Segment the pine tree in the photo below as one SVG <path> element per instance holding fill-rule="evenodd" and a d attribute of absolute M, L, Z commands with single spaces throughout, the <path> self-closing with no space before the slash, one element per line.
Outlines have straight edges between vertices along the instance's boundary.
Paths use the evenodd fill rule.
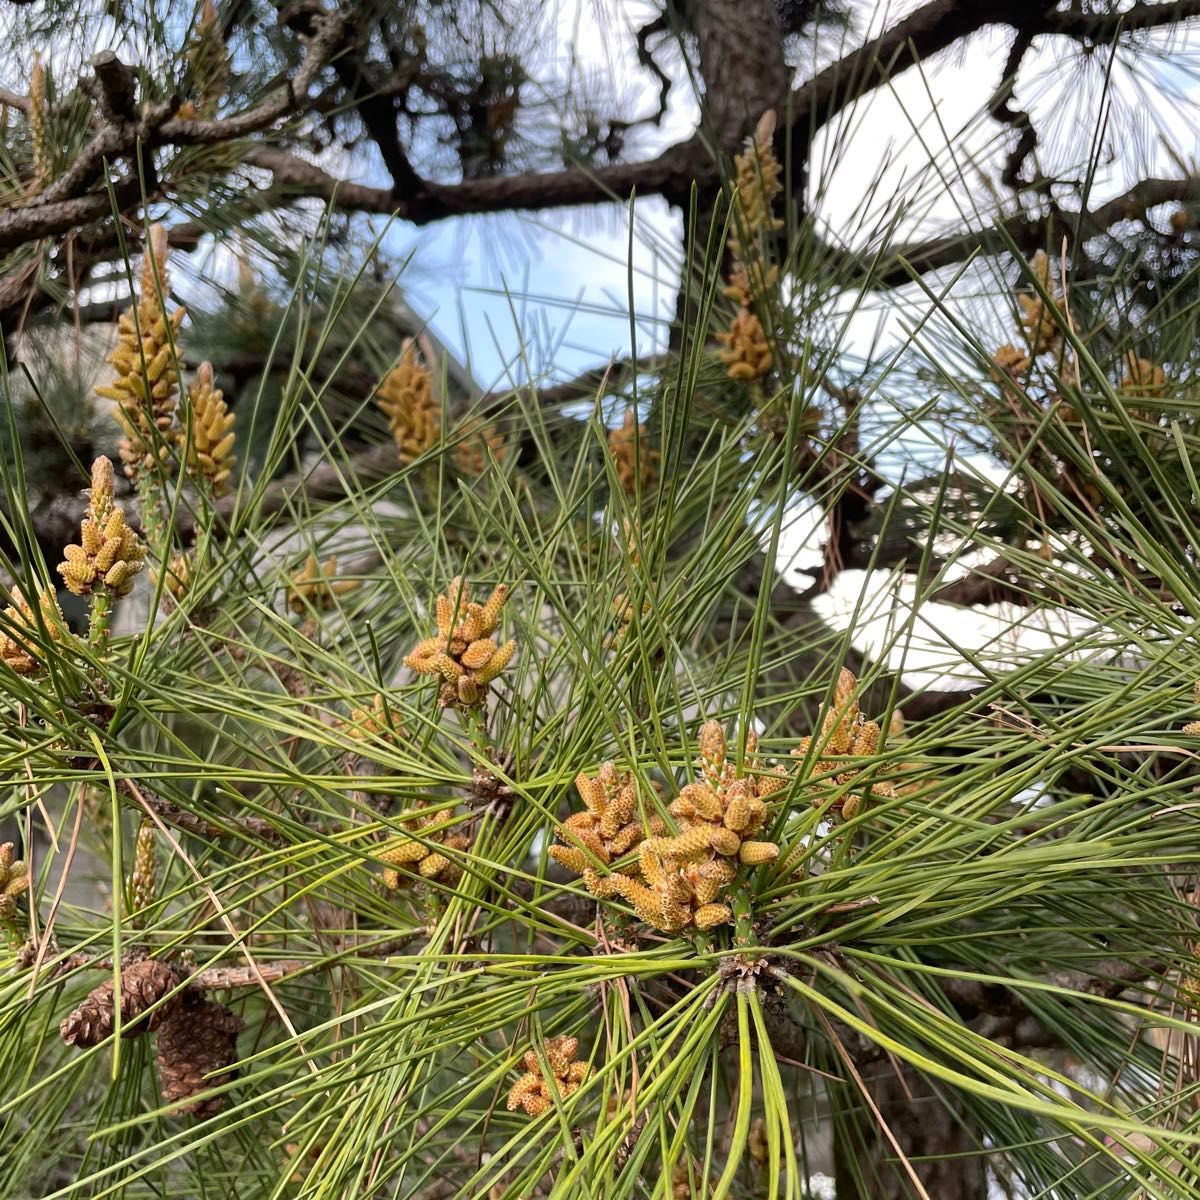
<path fill-rule="evenodd" d="M 1197 1197 L 1198 757 L 1196 175 L 1172 140 L 1200 5 L 923 4 L 901 19 L 866 6 L 672 0 L 622 37 L 663 105 L 635 113 L 562 54 L 546 6 L 528 3 L 226 4 L 112 6 L 35 0 L 5 7 L 0 130 L 0 322 L 6 355 L 0 542 L 0 756 L 5 764 L 0 853 L 0 1196 L 809 1197 L 822 1173 L 847 1197 Z M 462 216 L 601 203 L 659 195 L 683 212 L 676 322 L 657 353 L 486 392 L 402 300 L 375 215 L 425 225 Z M 1003 39 L 1008 53 L 976 122 L 942 105 L 920 172 L 882 204 L 873 162 L 856 213 L 830 212 L 837 165 L 855 159 L 873 97 Z M 1171 166 L 1136 182 L 1103 176 L 1106 157 L 1141 167 L 1128 145 L 1168 109 L 1160 134 Z M 702 121 L 681 141 L 645 149 L 688 80 L 703 84 Z M 899 344 L 868 347 L 850 327 L 879 296 L 908 322 Z M 957 685 L 925 684 L 907 668 L 924 643 L 939 643 Z M 983 650 L 960 643 L 955 614 L 1010 626 Z M 792 573 L 781 549 L 807 519 L 817 560 Z M 930 231 L 927 208 L 949 200 L 972 219 Z M 219 248 L 237 272 L 221 287 L 197 263 Z M 1090 137 L 1063 139 L 1056 123 L 1073 102 Z"/>

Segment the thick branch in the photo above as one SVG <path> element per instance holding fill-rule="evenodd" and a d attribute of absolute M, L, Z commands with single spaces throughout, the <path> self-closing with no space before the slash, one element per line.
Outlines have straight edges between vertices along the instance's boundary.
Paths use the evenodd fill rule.
<path fill-rule="evenodd" d="M 1020 174 L 1026 159 L 1037 147 L 1037 135 L 1028 112 L 1012 103 L 1020 64 L 1033 43 L 1033 34 L 1023 29 L 1017 31 L 1004 66 L 1000 83 L 989 104 L 989 111 L 993 118 L 1012 127 L 1018 134 L 1016 145 L 1006 158 L 1000 177 L 1002 185 L 1017 191 L 1021 184 Z"/>
<path fill-rule="evenodd" d="M 1167 203 L 1192 203 L 1200 196 L 1200 175 L 1179 179 L 1146 179 L 1134 185 L 1124 193 L 1089 211 L 1073 212 L 1056 209 L 1042 216 L 1015 215 L 997 223 L 1022 252 L 1031 253 L 1047 244 L 1058 244 L 1064 236 L 1071 243 L 1106 232 L 1122 220 L 1144 219 L 1148 209 Z M 895 247 L 888 252 L 886 266 L 875 282 L 878 287 L 899 287 L 912 279 L 910 271 L 920 274 L 962 262 L 976 252 L 999 243 L 995 231 L 990 229 L 975 229 Z"/>
<path fill-rule="evenodd" d="M 1171 25 L 1200 15 L 1200 0 L 1174 0 L 1168 3 L 1140 3 L 1125 12 L 1057 12 L 1043 0 L 1000 0 L 988 5 L 969 0 L 933 0 L 829 67 L 793 92 L 791 146 L 795 161 L 806 161 L 811 134 L 867 92 L 979 30 L 992 25 L 1007 25 L 1029 34 L 1059 35 L 1106 43 L 1122 33 Z"/>
<path fill-rule="evenodd" d="M 262 841 L 277 843 L 280 839 L 280 833 L 270 822 L 258 817 L 231 817 L 218 824 L 180 807 L 155 793 L 143 783 L 138 783 L 125 779 L 117 779 L 117 790 L 139 803 L 148 806 L 165 823 L 182 831 L 207 840 L 218 840 L 233 837 L 253 842 Z"/>
<path fill-rule="evenodd" d="M 137 118 L 136 95 L 136 77 L 133 71 L 119 60 L 115 53 L 107 49 L 95 55 L 92 60 L 99 95 L 97 101 L 102 117 L 110 123 L 131 122 Z"/>
<path fill-rule="evenodd" d="M 6 88 L 0 88 L 0 104 L 26 113 L 30 112 L 31 104 L 28 96 L 13 92 Z"/>
<path fill-rule="evenodd" d="M 411 165 L 400 141 L 397 124 L 397 115 L 392 97 L 380 89 L 368 76 L 363 64 L 346 52 L 337 56 L 332 65 L 339 79 L 350 95 L 366 130 L 378 147 L 385 166 L 392 179 L 395 192 L 401 195 L 409 195 L 423 192 L 426 186 Z"/>

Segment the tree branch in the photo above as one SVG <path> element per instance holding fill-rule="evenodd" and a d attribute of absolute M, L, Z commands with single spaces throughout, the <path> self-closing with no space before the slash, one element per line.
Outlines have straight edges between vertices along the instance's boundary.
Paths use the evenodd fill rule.
<path fill-rule="evenodd" d="M 997 223 L 1022 252 L 1031 253 L 1047 244 L 1058 244 L 1064 236 L 1071 244 L 1107 231 L 1122 220 L 1145 219 L 1148 209 L 1167 203 L 1191 203 L 1200 197 L 1200 176 L 1189 176 L 1179 179 L 1146 179 L 1135 184 L 1125 192 L 1091 210 L 1072 212 L 1055 208 L 1042 216 L 1018 214 Z M 999 240 L 994 229 L 974 229 L 895 247 L 888 251 L 883 270 L 875 279 L 876 287 L 895 287 L 911 281 L 912 273 L 922 274 L 963 261 L 976 252 L 998 246 Z"/>
<path fill-rule="evenodd" d="M 1025 54 L 1032 46 L 1034 35 L 1026 29 L 1016 31 L 998 86 L 989 103 L 989 112 L 994 119 L 1013 128 L 1019 134 L 1016 145 L 1006 158 L 1000 178 L 1003 185 L 1016 191 L 1021 187 L 1020 173 L 1026 159 L 1037 147 L 1037 137 L 1028 112 L 1015 106 L 1013 102 L 1014 91 L 1020 66 Z"/>
<path fill-rule="evenodd" d="M 1140 3 L 1125 12 L 1060 12 L 1048 7 L 1045 0 L 1001 0 L 987 5 L 968 0 L 933 0 L 815 76 L 792 93 L 790 144 L 794 162 L 806 161 L 812 135 L 848 105 L 913 66 L 987 26 L 1004 24 L 1029 34 L 1061 35 L 1096 42 L 1109 41 L 1123 33 L 1171 25 L 1200 15 L 1200 0 L 1172 0 L 1166 3 Z"/>
<path fill-rule="evenodd" d="M 30 112 L 31 104 L 29 96 L 13 92 L 6 88 L 0 88 L 0 104 L 26 113 Z"/>
<path fill-rule="evenodd" d="M 164 822 L 182 831 L 207 840 L 238 838 L 252 842 L 265 841 L 276 844 L 281 840 L 278 830 L 266 819 L 255 817 L 231 817 L 219 824 L 189 811 L 158 795 L 145 784 L 125 778 L 119 778 L 116 783 L 117 790 L 139 804 L 148 807 Z"/>
<path fill-rule="evenodd" d="M 392 98 L 370 79 L 362 62 L 350 55 L 348 49 L 334 58 L 332 66 L 339 79 L 350 95 L 367 132 L 378 147 L 385 166 L 392 178 L 394 191 L 400 195 L 420 193 L 426 191 L 426 185 L 411 165 L 399 139 L 396 110 Z"/>
<path fill-rule="evenodd" d="M 719 166 L 702 131 L 643 161 L 467 180 L 449 185 L 422 181 L 404 159 L 387 95 L 336 55 L 347 40 L 348 18 L 308 0 L 283 13 L 283 22 L 308 40 L 308 52 L 297 74 L 262 104 L 239 116 L 208 120 L 174 118 L 160 103 L 134 120 L 108 121 L 64 174 L 41 193 L 0 216 L 0 252 L 97 222 L 112 215 L 113 198 L 105 188 L 77 194 L 95 179 L 105 159 L 131 156 L 139 146 L 198 145 L 231 141 L 264 130 L 282 118 L 310 108 L 309 89 L 330 60 L 346 80 L 398 186 L 384 189 L 338 180 L 319 167 L 281 149 L 258 145 L 243 156 L 245 164 L 271 172 L 273 182 L 257 196 L 260 212 L 281 208 L 308 197 L 340 209 L 393 215 L 419 225 L 464 214 L 519 210 L 533 211 L 657 194 L 676 204 L 686 203 L 692 185 L 710 189 L 720 178 Z M 805 161 L 813 132 L 855 99 L 913 65 L 987 25 L 1006 24 L 1017 30 L 1019 42 L 1041 33 L 1097 41 L 1200 17 L 1200 0 L 1136 4 L 1121 14 L 1047 11 L 1044 0 L 1000 0 L 989 7 L 958 0 L 933 0 L 796 89 L 791 96 L 791 146 L 797 162 Z M 1055 212 L 1043 217 L 1013 216 L 1004 225 L 1025 250 L 1072 232 L 1071 223 L 1099 229 L 1150 204 L 1196 197 L 1193 180 L 1148 180 L 1120 199 L 1085 215 Z M 879 288 L 895 287 L 910 281 L 907 266 L 921 273 L 961 261 L 984 244 L 985 231 L 970 231 L 894 248 L 874 281 Z M 751 91 L 733 89 L 713 114 L 719 139 L 725 137 L 743 115 L 755 118 L 782 84 L 772 60 L 753 76 L 757 82 Z M 9 325 L 26 311 L 33 279 L 20 270 L 0 279 L 0 318 Z M 116 185 L 117 210 L 136 209 L 142 198 L 141 185 L 133 177 Z M 109 115 L 130 114 L 120 85 L 110 85 Z M 172 244 L 197 240 L 201 231 L 190 223 L 172 234 Z M 705 6 L 705 20 L 718 32 L 724 4 Z M 27 98 L 3 92 L 0 101 L 27 109 Z M 91 252 L 115 254 L 115 238 L 105 238 Z M 1023 160 L 1021 143 L 1009 165 Z M 728 68 L 739 79 L 747 72 Z"/>

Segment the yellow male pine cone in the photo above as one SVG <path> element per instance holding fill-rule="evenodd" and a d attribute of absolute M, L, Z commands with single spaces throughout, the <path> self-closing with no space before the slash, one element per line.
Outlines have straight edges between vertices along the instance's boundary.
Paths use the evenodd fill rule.
<path fill-rule="evenodd" d="M 29 884 L 28 869 L 24 861 L 16 859 L 13 842 L 0 843 L 0 923 L 10 923 L 15 916 L 19 899 L 28 892 Z"/>
<path fill-rule="evenodd" d="M 841 756 L 867 758 L 876 754 L 884 740 L 883 732 L 877 723 L 866 718 L 861 712 L 856 699 L 857 679 L 848 669 L 842 667 L 835 689 L 833 705 L 825 714 L 817 749 L 820 754 L 834 756 L 828 759 L 823 757 L 811 765 L 814 787 L 812 803 L 816 808 L 824 803 L 831 788 L 853 785 L 862 770 L 861 763 L 842 768 L 838 760 Z M 855 816 L 865 801 L 867 792 L 841 792 L 832 805 L 846 820 Z M 895 790 L 888 781 L 875 781 L 870 784 L 869 795 L 880 798 L 894 798 Z M 812 737 L 804 737 L 792 753 L 799 760 L 807 758 L 813 744 Z"/>
<path fill-rule="evenodd" d="M 756 736 L 751 730 L 746 737 L 746 757 L 739 763 L 730 758 L 727 735 L 719 722 L 709 721 L 702 727 L 699 737 L 701 779 L 684 786 L 668 809 L 682 826 L 679 835 L 650 838 L 644 844 L 645 850 L 684 862 L 697 862 L 713 854 L 738 859 L 750 867 L 773 861 L 780 851 L 776 843 L 752 840 L 766 826 L 769 798 L 788 785 L 783 769 L 763 773 L 758 765 Z"/>
<path fill-rule="evenodd" d="M 470 847 L 470 837 L 434 828 L 445 821 L 445 814 L 433 814 L 425 818 L 418 818 L 402 812 L 399 819 L 402 827 L 412 835 L 401 834 L 375 855 L 387 865 L 381 880 L 388 890 L 397 890 L 418 878 L 453 887 L 461 877 L 461 868 L 439 848 L 460 851 Z"/>
<path fill-rule="evenodd" d="M 236 436 L 234 432 L 235 414 L 229 412 L 221 390 L 215 387 L 213 367 L 207 360 L 198 367 L 195 380 L 187 392 L 191 419 L 191 444 L 187 459 L 187 472 L 195 480 L 206 480 L 214 497 L 219 497 L 228 492 L 230 473 L 237 460 L 233 450 Z M 181 452 L 187 443 L 187 430 L 184 425 L 178 433 Z"/>
<path fill-rule="evenodd" d="M 1037 291 L 1030 295 L 1021 294 L 1016 297 L 1020 311 L 1020 322 L 1024 330 L 1032 354 L 1036 356 L 1045 353 L 1057 354 L 1061 347 L 1061 337 L 1052 312 Z M 1045 253 L 1039 250 L 1031 262 L 1033 273 L 1044 290 L 1057 300 L 1059 295 L 1052 282 L 1051 261 Z"/>
<path fill-rule="evenodd" d="M 67 634 L 66 622 L 54 592 L 48 589 L 41 592 L 38 598 L 41 622 L 19 588 L 14 587 L 11 592 L 12 603 L 5 608 L 0 626 L 0 662 L 16 673 L 22 675 L 33 674 L 42 664 L 39 654 L 39 642 L 44 635 L 54 642 L 61 641 Z"/>
<path fill-rule="evenodd" d="M 618 772 L 614 764 L 610 762 L 602 765 L 594 779 L 581 772 L 576 779 L 576 787 L 585 807 L 584 811 L 573 813 L 558 827 L 557 835 L 564 844 L 549 847 L 549 855 L 566 868 L 582 876 L 597 860 L 605 865 L 631 850 L 643 837 L 643 829 L 636 812 L 636 785 L 632 774 Z"/>
<path fill-rule="evenodd" d="M 112 383 L 96 387 L 97 395 L 117 401 L 113 413 L 124 434 L 118 450 L 128 477 L 136 483 L 157 464 L 167 465 L 176 436 L 174 428 L 178 374 L 176 364 L 175 344 L 185 313 L 181 307 L 169 315 L 164 304 L 167 294 L 167 234 L 163 225 L 152 225 L 142 265 L 139 297 L 135 307 L 120 316 L 118 323 L 118 344 L 106 360 L 116 369 Z"/>
<path fill-rule="evenodd" d="M 29 109 L 30 138 L 33 164 L 33 176 L 27 188 L 27 194 L 34 195 L 39 193 L 50 183 L 52 176 L 51 147 L 48 129 L 48 113 L 46 75 L 40 53 L 34 51 L 30 82 Z"/>
<path fill-rule="evenodd" d="M 75 595 L 86 596 L 104 588 L 117 597 L 127 595 L 133 586 L 133 579 L 143 569 L 145 548 L 128 524 L 122 510 L 113 504 L 113 469 L 110 460 L 102 456 L 93 463 L 88 511 L 81 523 L 81 541 L 64 547 L 64 560 L 57 568 L 67 588 Z"/>
<path fill-rule="evenodd" d="M 432 377 L 429 368 L 419 361 L 415 343 L 409 339 L 404 345 L 398 363 L 380 382 L 374 399 L 386 417 L 402 463 L 411 463 L 437 445 L 441 437 L 441 411 L 432 394 Z"/>
<path fill-rule="evenodd" d="M 719 353 L 720 360 L 726 364 L 729 377 L 737 381 L 752 382 L 763 378 L 770 372 L 772 364 L 771 350 L 759 318 L 753 313 L 745 309 L 739 309 L 735 315 L 728 330 L 716 334 L 716 339 L 727 347 Z"/>
<path fill-rule="evenodd" d="M 1161 397 L 1167 394 L 1169 387 L 1166 375 L 1162 367 L 1149 360 L 1137 356 L 1134 352 L 1130 351 L 1125 355 L 1125 371 L 1121 384 L 1121 390 L 1125 395 L 1149 398 Z"/>
<path fill-rule="evenodd" d="M 177 601 L 182 600 L 187 593 L 192 581 L 192 558 L 188 552 L 175 552 L 167 564 L 165 590 Z M 157 587 L 159 576 L 157 571 L 151 571 L 152 584 Z"/>
<path fill-rule="evenodd" d="M 783 190 L 781 179 L 782 168 L 772 147 L 777 117 L 773 111 L 767 111 L 760 119 L 753 135 L 747 138 L 742 153 L 735 157 L 736 211 L 730 236 L 730 248 L 736 259 L 745 265 L 759 256 L 758 241 L 759 236 L 779 232 L 784 223 L 773 215 L 773 203 Z"/>
<path fill-rule="evenodd" d="M 615 872 L 603 877 L 589 867 L 584 873 L 584 882 L 589 891 L 602 898 L 617 895 L 628 901 L 642 921 L 665 932 L 678 932 L 691 926 L 704 930 L 733 919 L 730 908 L 719 900 L 723 892 L 734 879 L 735 869 L 727 860 L 715 858 L 693 863 L 683 863 L 655 852 L 648 841 L 642 843 L 639 860 L 641 881 L 624 872 Z"/>
<path fill-rule="evenodd" d="M 148 818 L 143 818 L 138 829 L 135 842 L 134 867 L 131 876 L 131 888 L 133 909 L 143 911 L 155 901 L 157 886 L 157 860 L 155 824 Z"/>
<path fill-rule="evenodd" d="M 303 567 L 291 576 L 286 595 L 287 604 L 292 613 L 301 614 L 314 610 L 318 612 L 328 612 L 335 609 L 338 597 L 351 591 L 358 587 L 358 580 L 336 580 L 337 559 L 334 555 L 321 563 L 311 551 Z"/>
<path fill-rule="evenodd" d="M 502 462 L 508 453 L 502 437 L 494 425 L 484 423 L 480 417 L 470 417 L 455 432 L 456 442 L 453 452 L 453 461 L 460 474 L 468 476 L 480 476 L 493 461 Z"/>
<path fill-rule="evenodd" d="M 608 443 L 620 485 L 628 495 L 650 488 L 655 483 L 659 452 L 651 448 L 646 425 L 638 423 L 636 410 L 630 406 L 625 413 L 622 427 L 611 430 L 608 435 Z"/>
<path fill-rule="evenodd" d="M 993 368 L 992 375 L 999 382 L 1005 382 L 1022 377 L 1029 369 L 1032 361 L 1026 351 L 1006 342 L 996 350 L 992 357 Z"/>
<path fill-rule="evenodd" d="M 528 1115 L 536 1117 L 551 1108 L 556 1097 L 566 1098 L 573 1094 L 589 1076 L 589 1064 L 577 1060 L 578 1039 L 569 1035 L 543 1040 L 544 1057 L 550 1070 L 549 1076 L 543 1074 L 542 1065 L 535 1050 L 529 1050 L 523 1057 L 524 1072 L 508 1093 L 505 1107 L 511 1112 L 521 1107 Z"/>
<path fill-rule="evenodd" d="M 443 680 L 439 701 L 443 707 L 469 708 L 482 703 L 488 685 L 497 678 L 513 658 L 517 644 L 514 638 L 500 645 L 493 636 L 498 630 L 500 614 L 510 592 L 506 585 L 498 585 L 483 606 L 470 600 L 470 586 L 460 577 L 455 577 L 447 594 L 437 596 L 435 606 L 436 636 L 422 640 L 404 659 L 404 665 L 418 674 L 438 676 Z"/>
<path fill-rule="evenodd" d="M 377 693 L 369 707 L 353 707 L 342 727 L 348 737 L 358 740 L 399 740 L 403 733 L 403 727 L 397 711 L 386 703 L 384 697 Z"/>

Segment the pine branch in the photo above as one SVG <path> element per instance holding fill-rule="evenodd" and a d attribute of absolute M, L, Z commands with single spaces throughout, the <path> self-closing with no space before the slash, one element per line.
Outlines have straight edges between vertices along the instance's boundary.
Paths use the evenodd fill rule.
<path fill-rule="evenodd" d="M 998 222 L 998 226 L 1018 248 L 1029 254 L 1047 245 L 1058 245 L 1065 236 L 1071 245 L 1109 231 L 1123 220 L 1145 220 L 1148 209 L 1167 203 L 1192 204 L 1200 195 L 1200 177 L 1188 176 L 1180 179 L 1148 178 L 1136 183 L 1120 195 L 1092 209 L 1073 212 L 1057 207 L 1042 216 L 1018 214 Z M 921 274 L 957 264 L 997 244 L 996 232 L 986 229 L 971 229 L 956 233 L 892 247 L 886 251 L 885 260 L 897 264 L 884 269 L 874 281 L 877 287 L 896 287 L 912 281 L 913 273 Z"/>
<path fill-rule="evenodd" d="M 318 199 L 343 211 L 393 215 L 420 225 L 466 214 L 518 210 L 534 211 L 658 194 L 676 204 L 684 204 L 693 184 L 705 189 L 717 184 L 721 172 L 702 131 L 649 159 L 596 168 L 527 173 L 441 184 L 419 178 L 399 143 L 390 102 L 343 54 L 349 25 L 345 16 L 310 1 L 282 15 L 285 23 L 309 39 L 305 62 L 286 86 L 248 112 L 218 121 L 172 117 L 167 101 L 136 118 L 107 122 L 66 172 L 42 193 L 0 215 L 0 252 L 111 216 L 112 202 L 107 189 L 77 194 L 93 180 L 104 159 L 131 155 L 136 148 L 214 144 L 244 138 L 308 108 L 310 87 L 331 60 L 350 90 L 393 175 L 393 188 L 375 188 L 339 179 L 292 153 L 268 146 L 251 147 L 242 161 L 271 172 L 274 184 L 255 199 L 258 212 L 282 208 L 302 199 Z M 1017 0 L 990 7 L 934 0 L 783 97 L 780 72 L 762 68 L 776 56 L 751 55 L 758 69 L 747 72 L 742 57 L 729 55 L 729 30 L 745 34 L 747 15 L 742 8 L 726 22 L 722 5 L 705 6 L 700 46 L 710 48 L 713 95 L 729 97 L 713 111 L 723 145 L 770 103 L 791 114 L 790 142 L 796 164 L 806 162 L 812 133 L 850 103 L 920 61 L 988 25 L 1010 24 L 1023 39 L 1037 33 L 1095 40 L 1176 23 L 1200 14 L 1200 0 L 1138 5 L 1122 14 L 1047 13 L 1043 4 Z M 961 261 L 973 252 L 980 236 L 968 233 L 894 249 L 888 258 L 904 257 L 918 272 Z M 28 282 L 20 277 L 0 278 L 0 315 L 10 320 L 27 302 Z M 122 210 L 138 205 L 143 189 L 133 180 L 117 186 L 117 207 Z M 1014 218 L 1014 234 L 1023 245 L 1040 241 L 1033 222 Z M 1152 180 L 1165 198 L 1192 194 L 1185 181 Z M 907 282 L 907 272 L 897 267 L 877 278 L 876 286 L 893 287 Z M 115 241 L 95 245 L 92 254 L 114 252 Z M 100 70 L 113 75 L 117 66 L 105 59 Z M 128 105 L 112 104 L 113 111 L 129 113 Z M 174 244 L 194 238 L 190 228 Z M 1105 224 L 1103 209 L 1091 219 Z"/>
<path fill-rule="evenodd" d="M 372 79 L 365 64 L 347 49 L 333 59 L 333 69 L 349 95 L 369 135 L 376 144 L 393 182 L 393 192 L 402 195 L 423 193 L 427 187 L 411 164 L 399 138 L 396 109 L 390 94 Z"/>
<path fill-rule="evenodd" d="M 165 823 L 184 832 L 206 840 L 220 840 L 228 838 L 238 838 L 255 844 L 263 842 L 276 843 L 281 840 L 281 834 L 269 820 L 252 816 L 229 818 L 222 822 L 214 822 L 189 811 L 158 795 L 144 783 L 123 778 L 117 780 L 117 789 L 140 805 L 152 811 Z"/>

